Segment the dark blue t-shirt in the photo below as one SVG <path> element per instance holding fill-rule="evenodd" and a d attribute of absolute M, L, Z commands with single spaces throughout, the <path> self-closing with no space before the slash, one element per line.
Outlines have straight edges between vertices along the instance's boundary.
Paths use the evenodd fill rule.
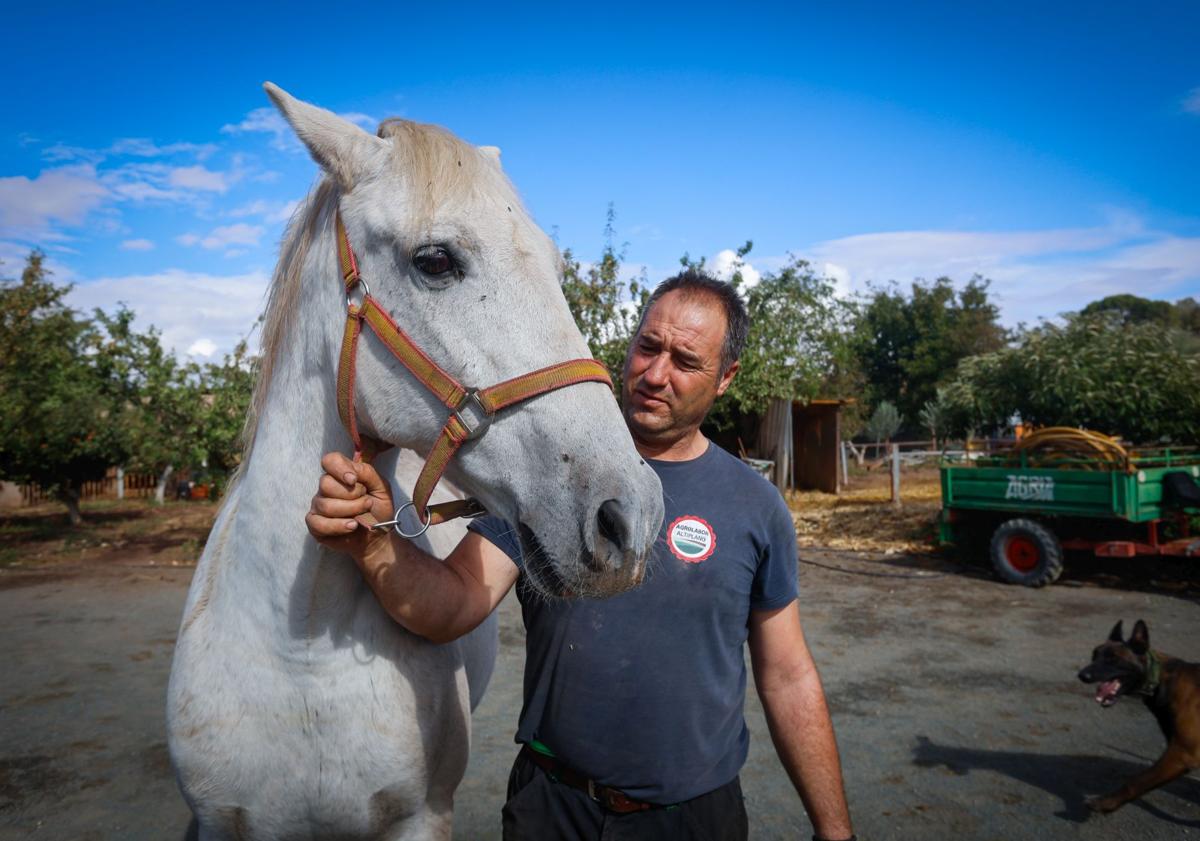
<path fill-rule="evenodd" d="M 684 462 L 647 460 L 662 481 L 666 514 L 642 586 L 609 599 L 549 600 L 531 589 L 523 575 L 516 586 L 527 631 L 524 700 L 516 741 L 540 740 L 564 763 L 600 783 L 653 803 L 675 803 L 706 793 L 734 779 L 746 759 L 750 737 L 742 714 L 747 677 L 743 652 L 750 611 L 782 608 L 797 597 L 797 558 L 793 521 L 776 488 L 734 457 L 712 443 L 703 456 Z M 484 517 L 469 526 L 522 565 L 513 528 L 495 517 Z"/>

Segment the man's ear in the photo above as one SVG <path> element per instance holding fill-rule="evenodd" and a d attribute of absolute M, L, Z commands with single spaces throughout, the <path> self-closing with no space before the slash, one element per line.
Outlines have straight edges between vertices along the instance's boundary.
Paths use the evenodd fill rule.
<path fill-rule="evenodd" d="M 740 368 L 740 361 L 734 361 L 720 378 L 717 389 L 717 396 L 719 397 L 723 395 L 730 385 L 734 377 Z"/>

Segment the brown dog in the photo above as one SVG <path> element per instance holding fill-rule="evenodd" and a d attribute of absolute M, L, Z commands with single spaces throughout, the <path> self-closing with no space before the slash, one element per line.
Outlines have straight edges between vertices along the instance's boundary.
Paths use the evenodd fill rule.
<path fill-rule="evenodd" d="M 1120 620 L 1113 628 L 1107 641 L 1094 650 L 1092 662 L 1078 673 L 1079 679 L 1087 684 L 1098 683 L 1095 699 L 1104 707 L 1112 706 L 1121 695 L 1138 694 L 1155 717 L 1167 741 L 1166 749 L 1155 763 L 1106 796 L 1087 799 L 1088 807 L 1106 814 L 1147 792 L 1200 767 L 1200 664 L 1189 663 L 1150 649 L 1147 625 L 1139 619 L 1128 641 L 1123 640 Z"/>

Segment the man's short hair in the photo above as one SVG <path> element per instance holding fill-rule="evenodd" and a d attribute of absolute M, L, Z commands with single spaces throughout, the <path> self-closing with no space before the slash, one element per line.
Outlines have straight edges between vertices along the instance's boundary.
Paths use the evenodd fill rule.
<path fill-rule="evenodd" d="M 726 328 L 721 354 L 720 375 L 724 375 L 739 358 L 746 341 L 749 325 L 749 317 L 745 306 L 736 289 L 730 284 L 712 277 L 695 268 L 690 268 L 661 282 L 649 297 L 644 308 L 637 328 L 640 332 L 646 316 L 658 300 L 670 292 L 679 291 L 688 298 L 706 296 L 719 303 L 725 316 Z"/>

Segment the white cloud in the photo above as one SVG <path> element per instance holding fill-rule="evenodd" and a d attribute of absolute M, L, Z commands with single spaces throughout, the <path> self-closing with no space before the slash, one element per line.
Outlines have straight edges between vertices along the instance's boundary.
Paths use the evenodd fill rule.
<path fill-rule="evenodd" d="M 293 200 L 286 203 L 273 213 L 267 215 L 266 219 L 270 222 L 288 222 L 300 205 L 300 200 Z"/>
<path fill-rule="evenodd" d="M 97 178 L 95 167 L 88 165 L 76 165 L 45 171 L 32 180 L 24 176 L 0 178 L 0 226 L 22 231 L 29 235 L 41 236 L 48 233 L 53 224 L 73 226 L 81 224 L 89 212 L 100 206 L 109 197 L 109 191 Z"/>
<path fill-rule="evenodd" d="M 218 147 L 214 144 L 197 144 L 182 142 L 173 143 L 160 146 L 148 139 L 142 138 L 126 138 L 115 141 L 106 151 L 111 155 L 126 155 L 144 157 L 160 157 L 181 154 L 190 154 L 198 160 L 203 160 L 216 152 Z"/>
<path fill-rule="evenodd" d="M 273 223 L 287 222 L 301 202 L 294 200 L 286 202 L 276 202 L 259 199 L 229 211 L 229 215 L 235 218 L 240 218 L 250 216 L 261 216 L 265 221 Z"/>
<path fill-rule="evenodd" d="M 231 180 L 237 180 L 230 174 L 213 171 L 199 165 L 175 168 L 169 172 L 167 179 L 171 186 L 186 189 L 223 193 L 227 191 Z"/>
<path fill-rule="evenodd" d="M 1146 297 L 1178 297 L 1200 292 L 1200 239 L 1147 230 L 1124 216 L 1114 216 L 1110 225 L 1087 228 L 1005 232 L 939 231 L 887 232 L 852 236 L 820 243 L 801 251 L 837 282 L 840 293 L 867 291 L 868 284 L 896 281 L 905 286 L 917 277 L 930 280 L 946 275 L 961 284 L 977 273 L 994 281 L 991 290 L 1001 308 L 1003 322 L 1012 325 L 1075 310 L 1102 296 L 1126 292 Z"/>
<path fill-rule="evenodd" d="M 137 329 L 143 330 L 152 325 L 161 330 L 164 347 L 189 353 L 201 353 L 211 345 L 213 354 L 228 352 L 249 332 L 263 308 L 269 276 L 262 272 L 222 276 L 171 269 L 157 274 L 105 278 L 77 283 L 68 298 L 70 305 L 84 311 L 97 307 L 110 311 L 121 301 L 135 312 Z"/>
<path fill-rule="evenodd" d="M 289 126 L 277 110 L 272 107 L 263 107 L 252 110 L 240 123 L 224 125 L 220 130 L 224 134 L 265 133 L 272 135 L 271 147 L 282 150 L 300 148 Z"/>
<path fill-rule="evenodd" d="M 212 356 L 216 352 L 217 348 L 216 344 L 211 340 L 205 337 L 197 340 L 192 343 L 185 353 L 190 356 L 199 356 L 207 358 Z"/>
<path fill-rule="evenodd" d="M 1193 114 L 1200 115 L 1200 86 L 1192 89 L 1182 102 L 1182 107 L 1185 112 Z"/>
<path fill-rule="evenodd" d="M 730 248 L 720 251 L 706 263 L 706 267 L 711 274 L 721 280 L 730 281 L 739 262 L 736 252 Z M 748 289 L 758 284 L 761 279 L 761 274 L 754 266 L 742 259 L 740 268 L 743 280 L 743 290 Z"/>
<path fill-rule="evenodd" d="M 152 250 L 156 247 L 153 242 L 147 239 L 129 239 L 122 242 L 120 247 L 124 250 L 139 251 L 147 251 Z"/>
<path fill-rule="evenodd" d="M 299 151 L 303 148 L 286 121 L 274 107 L 265 106 L 251 110 L 240 122 L 223 125 L 220 131 L 225 134 L 263 133 L 271 135 L 270 145 L 275 149 L 293 151 Z M 345 112 L 337 115 L 373 133 L 379 121 L 371 115 L 358 112 Z"/>
<path fill-rule="evenodd" d="M 176 237 L 176 241 L 185 246 L 199 245 L 206 249 L 213 250 L 235 245 L 253 246 L 258 244 L 261 237 L 265 231 L 265 227 L 241 223 L 214 228 L 207 236 L 202 237 L 193 233 L 188 233 Z"/>

